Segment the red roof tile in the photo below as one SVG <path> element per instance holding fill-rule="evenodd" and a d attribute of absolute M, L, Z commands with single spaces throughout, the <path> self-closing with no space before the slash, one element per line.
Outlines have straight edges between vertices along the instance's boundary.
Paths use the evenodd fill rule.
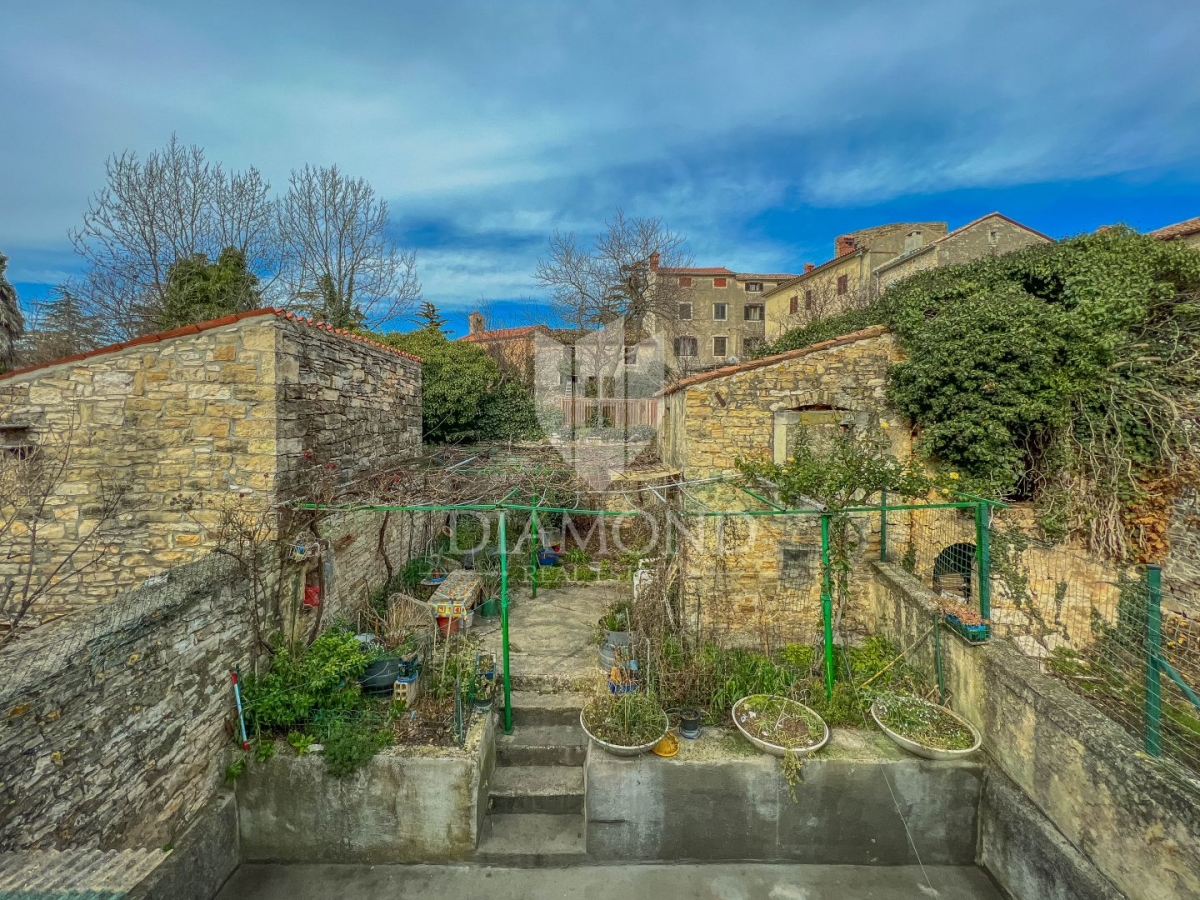
<path fill-rule="evenodd" d="M 419 357 L 343 329 L 339 329 L 325 323 L 312 320 L 279 308 L 267 307 L 259 309 L 226 316 L 166 331 L 140 336 L 133 339 L 47 362 L 8 371 L 0 375 L 0 380 L 59 365 L 76 362 L 138 346 L 156 343 L 221 327 L 251 318 L 272 315 L 322 330 L 419 363 L 423 361 Z"/>
<path fill-rule="evenodd" d="M 743 280 L 778 280 L 795 278 L 796 274 L 776 274 L 736 272 L 724 267 L 716 267 L 712 268 L 660 268 L 656 270 L 661 274 L 677 275 L 718 276 L 728 276 Z"/>
<path fill-rule="evenodd" d="M 660 390 L 655 396 L 666 396 L 697 384 L 772 365 L 861 340 L 878 337 L 889 332 L 887 326 L 872 326 L 865 329 L 817 343 L 805 347 L 734 365 L 727 366 L 690 376 Z"/>
<path fill-rule="evenodd" d="M 472 342 L 484 342 L 512 340 L 531 336 L 539 331 L 548 333 L 548 328 L 543 325 L 535 325 L 510 328 L 490 330 L 462 336 L 456 340 Z"/>
<path fill-rule="evenodd" d="M 1150 235 L 1163 240 L 1170 240 L 1200 232 L 1200 217 L 1196 217 L 1149 232 Z"/>

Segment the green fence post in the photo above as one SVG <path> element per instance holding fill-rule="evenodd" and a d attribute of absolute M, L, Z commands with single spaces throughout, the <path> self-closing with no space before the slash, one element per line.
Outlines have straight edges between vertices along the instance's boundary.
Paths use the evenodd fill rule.
<path fill-rule="evenodd" d="M 539 574 L 539 560 L 538 553 L 539 549 L 537 519 L 537 515 L 536 510 L 531 512 L 531 534 L 532 548 L 531 552 L 532 556 L 531 561 L 531 599 L 536 599 L 538 586 Z M 537 499 L 535 495 L 532 502 L 536 506 Z"/>
<path fill-rule="evenodd" d="M 945 704 L 945 696 L 942 652 L 941 647 L 940 632 L 943 625 L 943 619 L 941 613 L 934 613 L 933 619 L 934 623 L 935 665 L 939 700 L 939 704 Z"/>
<path fill-rule="evenodd" d="M 881 514 L 880 527 L 880 559 L 883 563 L 888 561 L 888 534 L 887 505 L 888 493 L 886 489 L 881 491 L 880 514 Z"/>
<path fill-rule="evenodd" d="M 509 627 L 509 602 L 506 525 L 506 513 L 502 508 L 499 512 L 499 525 L 498 534 L 500 554 L 502 653 L 504 676 L 504 732 L 511 735 L 512 726 Z"/>
<path fill-rule="evenodd" d="M 826 679 L 827 699 L 831 699 L 833 690 L 834 676 L 832 615 L 832 588 L 831 565 L 829 545 L 829 515 L 821 515 L 822 587 L 822 611 L 824 630 L 825 669 Z"/>
<path fill-rule="evenodd" d="M 1145 750 L 1150 755 L 1156 757 L 1161 755 L 1161 688 L 1159 664 L 1161 649 L 1161 566 L 1152 564 L 1146 567 L 1145 577 L 1147 614 L 1146 619 L 1146 673 L 1145 696 Z"/>
<path fill-rule="evenodd" d="M 991 587 L 990 574 L 990 504 L 981 501 L 975 506 L 976 518 L 976 539 L 978 570 L 977 575 L 980 617 L 986 622 L 990 619 L 990 591 Z"/>

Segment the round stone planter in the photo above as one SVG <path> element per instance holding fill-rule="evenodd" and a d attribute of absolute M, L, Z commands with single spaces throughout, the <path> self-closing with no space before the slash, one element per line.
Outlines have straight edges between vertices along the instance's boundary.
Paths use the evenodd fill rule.
<path fill-rule="evenodd" d="M 877 704 L 873 703 L 871 709 L 872 717 L 881 730 L 896 744 L 907 751 L 925 759 L 943 761 L 962 759 L 976 752 L 982 744 L 982 738 L 977 729 L 946 707 L 929 704 L 940 711 L 946 713 L 970 731 L 974 738 L 974 742 L 971 747 L 959 750 L 948 750 L 929 747 L 921 744 L 894 731 L 884 724 L 877 711 Z"/>
<path fill-rule="evenodd" d="M 666 712 L 663 713 L 663 732 L 651 742 L 635 747 L 628 747 L 609 743 L 598 738 L 589 731 L 585 721 L 582 710 L 580 716 L 580 723 L 585 733 L 592 742 L 606 752 L 616 757 L 635 757 L 648 752 L 662 740 L 669 730 L 669 722 Z"/>
<path fill-rule="evenodd" d="M 735 703 L 732 709 L 733 722 L 737 728 L 749 742 L 759 749 L 770 755 L 781 758 L 785 756 L 788 748 L 768 742 L 750 733 L 739 720 L 739 710 L 745 702 L 756 697 L 771 695 L 751 695 L 741 699 Z M 797 748 L 790 748 L 792 753 L 797 756 L 804 756 L 812 754 L 818 751 L 828 743 L 830 736 L 829 727 L 819 715 L 809 707 L 787 698 L 777 698 L 806 710 L 820 722 L 824 730 L 821 739 L 814 744 Z"/>

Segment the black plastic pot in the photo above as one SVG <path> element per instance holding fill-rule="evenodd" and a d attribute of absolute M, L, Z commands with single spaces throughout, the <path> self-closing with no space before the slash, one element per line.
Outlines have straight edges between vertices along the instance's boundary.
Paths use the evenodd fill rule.
<path fill-rule="evenodd" d="M 680 712 L 681 725 L 680 723 L 680 733 L 684 738 L 691 739 L 698 738 L 701 730 L 702 714 L 699 710 L 693 709 L 685 709 Z"/>
<path fill-rule="evenodd" d="M 397 657 L 384 657 L 371 662 L 358 680 L 363 691 L 372 694 L 378 694 L 391 693 L 401 670 L 401 660 Z"/>

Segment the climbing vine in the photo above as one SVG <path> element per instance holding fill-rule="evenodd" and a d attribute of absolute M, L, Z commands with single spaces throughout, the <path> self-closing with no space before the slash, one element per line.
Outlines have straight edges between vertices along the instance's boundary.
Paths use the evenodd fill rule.
<path fill-rule="evenodd" d="M 1200 389 L 1200 253 L 1177 242 L 1163 242 L 1121 227 L 916 275 L 890 288 L 872 308 L 852 312 L 786 335 L 773 349 L 856 330 L 868 324 L 889 324 L 908 357 L 889 373 L 889 399 L 917 426 L 925 455 L 963 474 L 963 486 L 1000 498 L 1036 500 L 1044 535 L 1055 540 L 1070 534 L 1082 536 L 1092 549 L 1119 560 L 1159 559 L 1165 552 L 1165 504 L 1151 501 L 1186 468 Z"/>

